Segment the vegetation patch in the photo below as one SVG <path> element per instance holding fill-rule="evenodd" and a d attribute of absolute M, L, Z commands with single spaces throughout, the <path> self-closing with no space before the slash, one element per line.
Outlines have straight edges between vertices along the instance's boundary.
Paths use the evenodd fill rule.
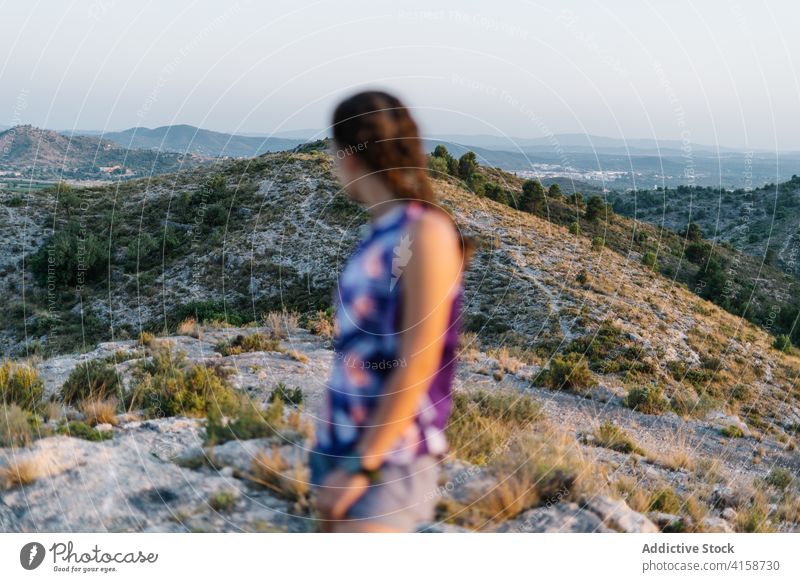
<path fill-rule="evenodd" d="M 628 454 L 634 453 L 644 456 L 645 452 L 626 431 L 617 425 L 607 419 L 593 432 L 594 443 L 598 446 Z"/>
<path fill-rule="evenodd" d="M 102 359 L 80 362 L 73 370 L 61 388 L 61 396 L 64 403 L 72 405 L 84 400 L 107 400 L 113 398 L 120 398 L 122 394 L 122 383 L 119 375 L 113 366 Z"/>
<path fill-rule="evenodd" d="M 658 415 L 666 411 L 669 407 L 669 402 L 665 397 L 660 387 L 656 385 L 649 385 L 630 389 L 623 402 L 625 406 L 633 410 L 646 414 Z"/>
<path fill-rule="evenodd" d="M 259 332 L 246 335 L 241 334 L 230 340 L 222 343 L 217 346 L 218 351 L 224 356 L 236 355 L 244 353 L 269 351 L 274 352 L 282 352 L 279 339 L 271 337 Z"/>
<path fill-rule="evenodd" d="M 545 386 L 558 390 L 564 389 L 579 393 L 583 393 L 596 384 L 585 358 L 579 353 L 572 352 L 563 356 L 557 355 L 552 358 L 549 368 L 542 373 L 540 377 Z"/>
<path fill-rule="evenodd" d="M 527 395 L 509 391 L 500 390 L 491 392 L 479 390 L 466 392 L 456 392 L 453 401 L 453 408 L 446 432 L 451 449 L 456 456 L 476 465 L 483 465 L 503 452 L 514 438 L 543 418 L 541 406 Z"/>
<path fill-rule="evenodd" d="M 31 366 L 6 361 L 0 367 L 0 403 L 6 406 L 14 404 L 27 411 L 36 411 L 41 407 L 44 386 L 35 369 Z"/>

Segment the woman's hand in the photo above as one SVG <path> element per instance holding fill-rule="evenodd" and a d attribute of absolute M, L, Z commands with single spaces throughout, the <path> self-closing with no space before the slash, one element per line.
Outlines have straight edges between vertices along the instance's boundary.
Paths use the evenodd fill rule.
<path fill-rule="evenodd" d="M 316 506 L 324 520 L 342 520 L 354 503 L 365 493 L 370 481 L 364 474 L 351 474 L 339 469 L 331 472 L 325 479 L 316 496 Z"/>

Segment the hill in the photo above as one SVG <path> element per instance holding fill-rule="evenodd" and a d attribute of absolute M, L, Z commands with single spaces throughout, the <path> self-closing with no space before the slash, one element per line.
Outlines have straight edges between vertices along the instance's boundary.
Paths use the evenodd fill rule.
<path fill-rule="evenodd" d="M 660 223 L 673 230 L 685 231 L 691 222 L 698 224 L 706 238 L 731 245 L 735 249 L 799 276 L 797 223 L 800 218 L 800 177 L 792 176 L 790 180 L 777 184 L 771 183 L 756 188 L 727 190 L 717 188 L 683 187 L 637 192 L 613 193 L 608 197 L 617 212 L 644 221 Z"/>
<path fill-rule="evenodd" d="M 276 137 L 258 137 L 229 134 L 202 129 L 188 125 L 171 125 L 151 129 L 138 127 L 118 132 L 105 133 L 102 137 L 124 148 L 144 149 L 165 152 L 192 153 L 207 157 L 251 157 L 269 152 L 288 150 L 300 145 L 305 140 Z"/>
<path fill-rule="evenodd" d="M 1 280 L 7 307 L 0 321 L 5 353 L 38 371 L 46 399 L 53 395 L 62 408 L 41 415 L 33 443 L 15 459 L 36 460 L 59 469 L 0 495 L 0 519 L 23 531 L 40 522 L 62 527 L 56 503 L 41 493 L 32 504 L 24 492 L 60 491 L 94 500 L 105 485 L 101 479 L 81 479 L 100 472 L 95 459 L 132 473 L 87 528 L 175 530 L 300 529 L 311 527 L 303 481 L 304 423 L 315 414 L 329 366 L 330 298 L 340 266 L 358 240 L 366 215 L 340 194 L 327 153 L 306 147 L 303 152 L 269 154 L 117 186 L 78 189 L 56 206 L 49 191 L 29 195 L 24 209 L 0 193 L 6 211 L 0 219 Z M 679 281 L 697 272 L 665 277 L 659 270 L 681 262 L 672 250 L 681 238 L 615 215 L 601 221 L 586 215 L 596 204 L 563 194 L 531 213 L 510 206 L 507 193 L 521 193 L 524 181 L 495 169 L 476 168 L 485 183 L 482 196 L 463 188 L 463 181 L 446 175 L 435 181 L 436 190 L 462 230 L 482 241 L 466 276 L 465 324 L 455 413 L 448 431 L 453 448 L 445 477 L 455 486 L 437 493 L 440 523 L 430 527 L 514 531 L 758 531 L 800 528 L 796 435 L 800 422 L 799 357 L 796 349 L 777 350 L 771 333 L 705 300 Z M 82 403 L 80 395 L 101 384 L 117 400 L 99 421 L 93 403 Z M 144 443 L 155 454 L 136 479 L 136 443 Z M 65 455 L 75 437 L 98 441 L 80 445 L 80 454 Z M 243 409 L 216 409 L 235 397 L 248 399 Z M 127 499 L 138 509 L 126 519 L 122 508 Z M 502 184 L 505 201 L 492 189 L 487 184 Z M 729 261 L 747 259 L 726 248 Z M 233 517 L 219 518 L 220 506 Z"/>
<path fill-rule="evenodd" d="M 205 161 L 198 156 L 169 153 L 161 154 L 155 152 L 121 148 L 110 141 L 88 136 L 66 136 L 54 131 L 40 129 L 29 125 L 14 127 L 0 133 L 0 171 L 15 172 L 24 177 L 44 179 L 107 179 L 114 176 L 132 177 L 145 176 L 178 170 L 183 167 L 196 165 Z"/>

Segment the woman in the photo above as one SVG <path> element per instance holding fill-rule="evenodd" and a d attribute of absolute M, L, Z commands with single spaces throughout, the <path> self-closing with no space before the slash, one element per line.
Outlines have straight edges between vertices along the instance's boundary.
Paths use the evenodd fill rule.
<path fill-rule="evenodd" d="M 317 431 L 317 445 L 311 456 L 312 481 L 315 485 L 317 506 L 326 532 L 407 532 L 433 517 L 439 461 L 447 446 L 443 431 L 451 408 L 451 386 L 455 365 L 464 245 L 449 215 L 437 207 L 427 175 L 427 164 L 416 124 L 399 99 L 382 92 L 363 92 L 343 101 L 335 111 L 333 121 L 333 147 L 337 174 L 350 198 L 364 205 L 370 216 L 370 229 L 342 271 L 334 299 L 336 307 L 335 361 L 327 392 L 327 405 Z"/>

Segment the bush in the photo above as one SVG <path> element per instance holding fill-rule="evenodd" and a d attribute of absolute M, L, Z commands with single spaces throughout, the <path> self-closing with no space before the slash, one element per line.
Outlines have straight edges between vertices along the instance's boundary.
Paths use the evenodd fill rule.
<path fill-rule="evenodd" d="M 268 402 L 272 403 L 276 400 L 280 400 L 284 403 L 295 407 L 302 405 L 304 396 L 302 391 L 298 386 L 290 389 L 286 387 L 283 383 L 279 383 L 272 390 L 269 397 Z"/>
<path fill-rule="evenodd" d="M 575 392 L 584 392 L 595 384 L 593 376 L 585 359 L 580 354 L 572 352 L 563 356 L 554 356 L 549 368 L 544 373 L 543 379 L 546 386 L 555 389 L 564 389 L 571 390 Z"/>
<path fill-rule="evenodd" d="M 4 447 L 15 446 L 28 446 L 32 440 L 32 433 L 30 424 L 28 420 L 28 414 L 16 404 L 11 404 L 3 407 L 0 411 L 0 446 Z"/>
<path fill-rule="evenodd" d="M 61 425 L 56 432 L 72 437 L 94 442 L 99 442 L 112 439 L 114 434 L 110 431 L 106 432 L 100 431 L 83 422 L 78 421 L 74 421 Z"/>
<path fill-rule="evenodd" d="M 51 277 L 58 285 L 69 286 L 80 285 L 98 280 L 105 274 L 108 261 L 107 244 L 93 234 L 85 234 L 77 224 L 69 224 L 66 229 L 50 237 L 30 258 L 31 271 L 42 284 L 48 284 Z"/>
<path fill-rule="evenodd" d="M 44 386 L 36 371 L 33 367 L 23 364 L 17 364 L 7 361 L 0 366 L 0 404 L 8 405 L 15 404 L 26 411 L 36 411 L 40 407 L 43 394 Z"/>
<path fill-rule="evenodd" d="M 794 481 L 794 478 L 790 471 L 784 468 L 776 467 L 770 470 L 770 472 L 764 479 L 765 483 L 781 491 L 784 491 L 791 486 Z"/>
<path fill-rule="evenodd" d="M 639 447 L 628 433 L 611 421 L 605 420 L 594 432 L 594 442 L 599 446 L 623 453 L 629 454 L 634 453 L 644 455 L 644 451 Z"/>
<path fill-rule="evenodd" d="M 576 236 L 581 234 L 581 230 L 580 225 L 577 221 L 572 221 L 574 222 L 571 222 L 568 228 L 570 234 L 575 235 L 577 235 Z"/>
<path fill-rule="evenodd" d="M 582 285 L 586 285 L 589 281 L 589 276 L 588 272 L 584 269 L 581 269 L 578 273 L 576 277 L 576 281 L 580 284 Z"/>
<path fill-rule="evenodd" d="M 269 351 L 278 352 L 282 351 L 279 340 L 274 338 L 269 337 L 259 332 L 248 335 L 238 335 L 233 339 L 218 345 L 218 349 L 223 356 L 236 355 L 243 353 Z"/>
<path fill-rule="evenodd" d="M 230 418 L 226 418 L 224 411 L 217 407 L 211 407 L 207 414 L 206 437 L 206 444 L 214 445 L 223 443 L 233 440 L 248 440 L 258 438 L 266 438 L 282 434 L 286 438 L 290 440 L 293 435 L 288 433 L 287 423 L 284 418 L 284 407 L 283 402 L 280 398 L 273 400 L 265 409 L 259 409 L 250 399 L 242 398 L 238 404 L 238 408 L 229 414 Z"/>
<path fill-rule="evenodd" d="M 117 424 L 116 413 L 117 415 L 117 402 L 114 398 L 106 400 L 93 399 L 82 401 L 80 407 L 81 411 L 84 415 L 86 421 L 89 425 L 94 426 L 98 424 Z"/>
<path fill-rule="evenodd" d="M 633 388 L 629 391 L 623 403 L 627 407 L 642 413 L 656 415 L 661 414 L 669 408 L 669 403 L 664 396 L 660 387 L 653 385 Z"/>
<path fill-rule="evenodd" d="M 605 245 L 605 240 L 602 236 L 597 236 L 592 239 L 592 249 L 598 251 L 598 250 L 602 250 Z"/>
<path fill-rule="evenodd" d="M 673 514 L 679 514 L 683 503 L 679 495 L 670 487 L 664 487 L 653 493 L 650 500 L 648 511 L 656 511 Z"/>
<path fill-rule="evenodd" d="M 732 424 L 724 427 L 721 431 L 723 435 L 729 438 L 744 438 L 744 431 L 737 425 Z"/>
<path fill-rule="evenodd" d="M 790 337 L 786 335 L 781 334 L 776 337 L 773 343 L 773 348 L 778 350 L 784 353 L 788 353 L 791 349 L 792 345 Z"/>
<path fill-rule="evenodd" d="M 602 218 L 607 218 L 611 211 L 608 206 L 600 196 L 593 195 L 587 200 L 585 214 L 586 219 L 592 221 Z"/>
<path fill-rule="evenodd" d="M 122 397 L 122 383 L 119 375 L 113 366 L 102 360 L 90 360 L 77 365 L 61 388 L 61 395 L 64 403 L 73 405 L 84 400 L 105 400 Z"/>
<path fill-rule="evenodd" d="M 140 407 L 148 417 L 168 417 L 180 415 L 195 417 L 206 415 L 209 411 L 218 409 L 222 415 L 238 410 L 239 398 L 220 370 L 210 366 L 200 365 L 186 366 L 184 362 L 185 356 L 181 354 L 173 356 L 168 348 L 155 351 L 150 361 L 143 365 L 139 373 L 141 379 L 135 387 L 131 400 L 131 405 Z"/>
<path fill-rule="evenodd" d="M 648 267 L 654 271 L 658 271 L 658 263 L 656 254 L 651 251 L 647 251 L 643 256 L 642 260 L 642 264 Z"/>

